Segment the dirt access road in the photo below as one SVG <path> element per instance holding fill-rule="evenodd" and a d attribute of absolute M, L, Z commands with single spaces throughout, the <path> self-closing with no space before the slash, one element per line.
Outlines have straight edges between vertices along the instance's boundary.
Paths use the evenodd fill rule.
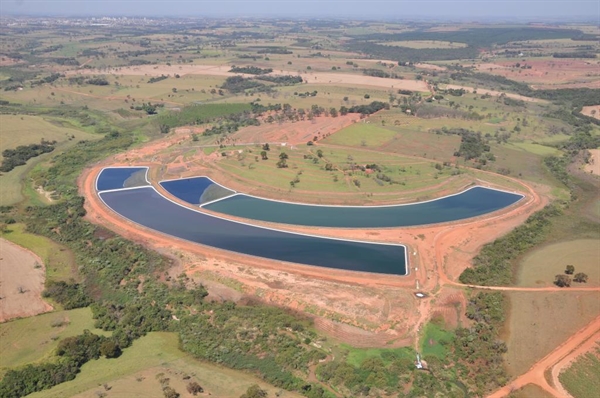
<path fill-rule="evenodd" d="M 580 330 L 553 351 L 532 366 L 529 371 L 522 375 L 506 386 L 499 390 L 488 396 L 488 398 L 500 398 L 505 397 L 528 384 L 536 384 L 549 393 L 558 398 L 571 397 L 558 382 L 558 375 L 563 367 L 575 358 L 582 352 L 579 348 L 585 350 L 589 345 L 593 345 L 600 336 L 600 315 L 589 324 Z M 559 368 L 552 370 L 552 377 L 554 386 L 550 385 L 545 377 L 545 373 L 555 365 Z"/>

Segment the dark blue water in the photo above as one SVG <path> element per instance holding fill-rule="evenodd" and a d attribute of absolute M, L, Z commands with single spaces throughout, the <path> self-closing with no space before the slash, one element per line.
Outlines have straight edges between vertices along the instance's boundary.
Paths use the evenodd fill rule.
<path fill-rule="evenodd" d="M 135 189 L 102 193 L 98 194 L 110 208 L 124 217 L 143 226 L 180 238 L 225 250 L 277 260 L 338 269 L 400 275 L 406 275 L 406 255 L 404 246 L 358 242 L 329 239 L 282 232 L 238 223 L 206 215 L 178 205 L 166 199 L 149 186 Z"/>
<path fill-rule="evenodd" d="M 147 169 L 144 167 L 134 167 L 128 168 L 116 167 L 114 168 L 106 168 L 102 170 L 98 177 L 97 182 L 97 190 L 100 191 L 115 189 L 119 189 L 124 188 L 124 184 L 127 179 L 131 177 L 131 175 L 135 173 Z"/>
<path fill-rule="evenodd" d="M 397 227 L 422 225 L 454 221 L 483 215 L 509 206 L 520 200 L 524 196 L 481 187 L 474 187 L 459 194 L 430 201 L 404 205 L 380 207 L 348 207 L 314 206 L 279 202 L 242 195 L 238 195 L 203 206 L 209 210 L 235 216 L 257 220 L 280 223 L 311 226 L 359 228 Z"/>
<path fill-rule="evenodd" d="M 191 178 L 168 181 L 164 181 L 159 183 L 165 190 L 174 196 L 186 202 L 194 205 L 198 205 L 202 202 L 201 197 L 208 187 L 216 185 L 213 181 L 206 177 L 195 177 Z M 230 191 L 229 194 L 233 194 L 235 192 Z"/>

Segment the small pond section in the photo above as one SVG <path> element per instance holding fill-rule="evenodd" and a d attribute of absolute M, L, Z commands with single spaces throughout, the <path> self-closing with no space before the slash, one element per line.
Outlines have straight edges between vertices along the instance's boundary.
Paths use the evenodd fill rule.
<path fill-rule="evenodd" d="M 523 195 L 477 186 L 457 194 L 429 201 L 402 205 L 382 206 L 331 206 L 309 205 L 276 201 L 239 194 L 204 206 L 208 210 L 238 217 L 269 222 L 322 227 L 357 228 L 406 227 L 455 221 L 479 216 L 505 208 L 521 200 Z"/>
<path fill-rule="evenodd" d="M 175 180 L 162 181 L 158 183 L 169 193 L 179 199 L 193 205 L 199 205 L 235 194 L 235 192 L 215 183 L 207 177 L 194 177 Z"/>
<path fill-rule="evenodd" d="M 234 222 L 205 214 L 179 205 L 167 199 L 150 186 L 141 188 L 98 193 L 106 205 L 122 216 L 141 225 L 175 237 L 221 249 L 276 260 L 346 270 L 401 275 L 406 275 L 406 248 L 401 245 L 384 244 L 332 239 L 286 232 Z"/>
<path fill-rule="evenodd" d="M 99 191 L 111 190 L 144 185 L 148 185 L 145 177 L 147 169 L 146 167 L 107 167 L 102 170 L 97 179 L 96 184 L 96 189 Z"/>

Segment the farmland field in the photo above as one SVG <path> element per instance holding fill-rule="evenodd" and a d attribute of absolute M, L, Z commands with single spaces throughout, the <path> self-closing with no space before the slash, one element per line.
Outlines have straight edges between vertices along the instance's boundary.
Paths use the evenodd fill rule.
<path fill-rule="evenodd" d="M 561 383 L 574 398 L 584 398 L 593 396 L 600 388 L 600 348 L 597 344 L 591 351 L 581 356 L 568 368 L 559 375 L 559 379 Z"/>
<path fill-rule="evenodd" d="M 52 280 L 61 280 L 66 281 L 70 279 L 75 278 L 77 273 L 75 260 L 71 251 L 65 247 L 45 237 L 29 233 L 25 231 L 25 225 L 16 223 L 9 226 L 0 236 L 31 251 L 41 258 L 46 268 L 46 277 Z"/>
<path fill-rule="evenodd" d="M 462 48 L 467 47 L 467 44 L 463 43 L 450 42 L 446 41 L 426 40 L 408 40 L 406 41 L 399 41 L 378 43 L 381 44 L 391 46 L 405 47 L 417 49 L 427 49 L 458 48 Z"/>
<path fill-rule="evenodd" d="M 508 292 L 511 307 L 507 330 L 509 334 L 507 340 L 508 350 L 506 361 L 509 373 L 513 375 L 521 374 L 573 333 L 589 323 L 600 311 L 600 303 L 597 292 L 580 293 L 564 291 L 558 292 Z M 555 321 L 560 318 L 560 322 Z"/>
<path fill-rule="evenodd" d="M 162 386 L 159 380 L 161 375 L 170 379 L 168 385 L 184 396 L 192 396 L 186 392 L 186 385 L 191 381 L 196 381 L 205 389 L 205 394 L 225 398 L 238 398 L 251 384 L 258 384 L 272 395 L 279 393 L 281 397 L 299 397 L 299 395 L 272 387 L 256 378 L 244 373 L 222 368 L 195 360 L 194 358 L 178 349 L 178 339 L 174 333 L 152 333 L 141 338 L 119 358 L 94 360 L 86 364 L 75 380 L 64 383 L 49 390 L 32 394 L 30 398 L 97 397 L 99 392 L 109 391 L 110 396 L 119 397 L 164 397 Z"/>
<path fill-rule="evenodd" d="M 550 286 L 553 284 L 555 275 L 564 273 L 565 267 L 569 264 L 575 266 L 575 273 L 583 272 L 587 274 L 589 278 L 586 286 L 600 286 L 600 270 L 598 264 L 598 260 L 600 257 L 600 241 L 589 239 L 581 239 L 553 244 L 540 248 L 524 257 L 519 265 L 518 280 L 518 284 L 522 286 Z"/>
<path fill-rule="evenodd" d="M 51 357 L 60 340 L 72 336 L 80 334 L 87 329 L 97 334 L 108 334 L 101 330 L 95 329 L 91 311 L 88 307 L 65 311 L 58 311 L 27 318 L 15 320 L 0 324 L 0 352 L 0 370 L 5 372 L 6 368 L 20 366 L 31 363 L 41 362 Z"/>
<path fill-rule="evenodd" d="M 56 119 L 46 119 L 36 116 L 0 115 L 0 129 L 2 138 L 0 142 L 0 152 L 9 149 L 14 149 L 20 145 L 39 144 L 41 140 L 52 141 L 57 141 L 57 150 L 61 150 L 70 146 L 79 140 L 100 138 L 99 136 L 79 129 L 67 122 Z M 0 195 L 0 205 L 10 205 L 18 202 L 23 199 L 22 190 L 23 185 L 28 183 L 23 176 L 37 163 L 41 160 L 49 158 L 50 154 L 45 154 L 39 157 L 29 160 L 27 165 L 21 166 L 0 175 L 0 184 L 2 188 Z"/>

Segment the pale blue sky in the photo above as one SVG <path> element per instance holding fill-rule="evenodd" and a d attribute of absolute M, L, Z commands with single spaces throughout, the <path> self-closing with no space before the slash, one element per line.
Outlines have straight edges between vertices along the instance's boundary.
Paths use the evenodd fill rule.
<path fill-rule="evenodd" d="M 186 0 L 157 1 L 136 0 L 0 0 L 0 14 L 46 14 L 71 16 L 75 15 L 176 16 L 198 17 L 207 16 L 248 17 L 258 16 L 275 17 L 318 17 L 403 19 L 408 18 L 480 19 L 507 17 L 535 20 L 536 19 L 586 17 L 592 20 L 600 21 L 600 0 L 435 0 L 364 0 L 360 1 L 332 0 Z"/>

